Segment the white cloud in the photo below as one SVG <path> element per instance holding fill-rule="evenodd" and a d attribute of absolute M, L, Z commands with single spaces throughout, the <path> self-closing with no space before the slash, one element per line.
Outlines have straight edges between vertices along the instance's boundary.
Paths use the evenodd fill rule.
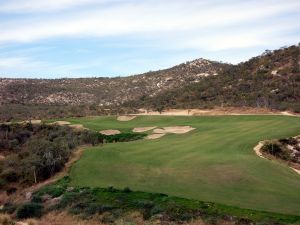
<path fill-rule="evenodd" d="M 119 42 L 116 47 L 123 44 L 135 47 L 140 44 L 150 48 L 164 49 L 172 51 L 183 51 L 188 50 L 208 52 L 215 52 L 242 49 L 264 48 L 298 42 L 300 38 L 300 0 L 294 0 L 251 0 L 247 1 L 235 0 L 142 0 L 18 0 L 12 0 L 0 3 L 0 18 L 0 46 L 6 46 L 17 45 L 21 46 L 34 45 L 46 40 L 57 40 L 62 43 L 74 39 L 83 38 L 87 41 L 91 38 L 98 38 L 100 43 L 104 39 L 118 38 Z M 79 65 L 71 63 L 62 66 L 55 62 L 41 62 L 33 59 L 33 52 L 22 52 L 23 57 L 0 58 L 0 71 L 8 70 L 19 65 L 18 70 L 30 71 L 42 69 L 57 72 L 61 71 L 70 72 L 79 71 L 99 63 L 83 63 Z M 135 40 L 139 43 L 133 41 L 126 43 L 128 39 Z"/>
<path fill-rule="evenodd" d="M 22 18 L 21 20 L 6 21 L 0 25 L 1 29 L 0 42 L 30 42 L 48 38 L 61 37 L 101 37 L 123 35 L 128 34 L 135 35 L 151 35 L 155 36 L 157 32 L 161 32 L 165 33 L 170 32 L 181 32 L 193 30 L 198 31 L 204 28 L 217 29 L 223 26 L 230 26 L 243 23 L 256 21 L 278 13 L 283 13 L 289 10 L 300 9 L 300 1 L 289 1 L 282 3 L 275 1 L 265 1 L 258 3 L 249 2 L 232 5 L 221 4 L 215 7 L 211 7 L 211 5 L 200 4 L 195 1 L 190 1 L 187 5 L 186 1 L 165 2 L 154 4 L 157 1 L 148 1 L 134 5 L 129 3 L 110 7 L 101 7 L 84 11 L 77 11 L 66 14 L 59 14 L 52 17 L 45 17 L 42 15 L 35 17 Z M 69 4 L 78 4 L 91 1 L 93 0 L 78 0 L 74 1 L 64 0 L 65 4 L 58 4 L 57 0 L 53 6 L 66 6 Z M 43 1 L 46 3 L 50 4 L 50 1 Z M 39 3 L 39 8 L 43 5 Z M 295 27 L 298 24 L 294 23 Z"/>
<path fill-rule="evenodd" d="M 0 5 L 0 12 L 11 13 L 27 13 L 38 12 L 57 11 L 62 10 L 70 8 L 77 6 L 81 6 L 99 3 L 108 2 L 108 0 L 55 0 L 10 0 Z"/>

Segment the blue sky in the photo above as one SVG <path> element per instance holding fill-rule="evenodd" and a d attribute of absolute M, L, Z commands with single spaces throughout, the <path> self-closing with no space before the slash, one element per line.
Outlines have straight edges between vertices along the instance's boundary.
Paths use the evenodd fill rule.
<path fill-rule="evenodd" d="M 0 0 L 0 77 L 52 78 L 69 77 L 114 76 L 122 76 L 140 73 L 148 71 L 166 68 L 193 59 L 202 58 L 233 63 L 244 61 L 261 53 L 266 49 L 274 49 L 300 43 L 300 0 L 163 0 Z"/>

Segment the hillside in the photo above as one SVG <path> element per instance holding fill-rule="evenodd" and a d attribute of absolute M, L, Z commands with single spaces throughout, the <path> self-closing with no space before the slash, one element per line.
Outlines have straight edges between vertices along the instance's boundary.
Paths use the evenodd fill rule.
<path fill-rule="evenodd" d="M 190 84 L 200 82 L 204 77 L 217 75 L 230 65 L 228 65 L 203 59 L 198 59 L 193 61 L 187 62 L 168 69 L 137 75 L 127 77 L 107 78 L 58 79 L 0 79 L 0 120 L 4 121 L 12 119 L 22 119 L 30 117 L 52 117 L 73 116 L 96 115 L 103 114 L 115 110 L 117 106 L 131 100 L 136 100 L 143 96 L 155 96 L 165 91 L 175 89 Z M 123 110 L 119 106 L 118 111 Z"/>
<path fill-rule="evenodd" d="M 253 107 L 300 112 L 300 71 L 299 67 L 300 57 L 300 46 L 298 45 L 267 52 L 237 65 L 230 65 L 203 59 L 199 59 L 181 64 L 171 68 L 143 74 L 125 77 L 107 78 L 55 79 L 0 79 L 0 121 L 7 121 L 14 119 L 20 119 L 48 117 L 54 118 L 61 117 L 126 113 L 132 112 L 140 108 L 157 109 L 161 110 L 165 108 L 198 108 L 229 107 Z"/>
<path fill-rule="evenodd" d="M 299 67 L 300 61 L 300 45 L 272 51 L 267 51 L 263 54 L 248 61 L 235 66 L 228 67 L 217 76 L 213 76 L 207 77 L 200 82 L 177 89 L 166 91 L 154 97 L 145 96 L 137 101 L 133 102 L 128 102 L 127 106 L 142 108 L 158 109 L 167 108 L 206 108 L 231 106 L 238 107 L 251 107 L 266 108 L 280 110 L 291 110 L 296 112 L 300 112 L 300 71 Z"/>
<path fill-rule="evenodd" d="M 93 78 L 71 79 L 56 79 L 52 80 L 48 79 L 0 79 L 0 104 L 34 104 L 57 105 L 68 104 L 72 105 L 95 104 L 102 106 L 118 105 L 146 94 L 150 96 L 155 96 L 160 93 L 180 86 L 198 82 L 204 77 L 218 74 L 228 65 L 201 59 L 181 64 L 172 68 L 128 77 L 106 78 Z"/>

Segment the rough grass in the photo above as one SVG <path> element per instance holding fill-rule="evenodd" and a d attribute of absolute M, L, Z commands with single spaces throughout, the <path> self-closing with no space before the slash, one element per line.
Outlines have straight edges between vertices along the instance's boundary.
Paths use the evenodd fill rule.
<path fill-rule="evenodd" d="M 94 187 L 98 186 L 102 187 L 113 186 L 117 188 L 129 187 L 134 190 L 164 193 L 175 196 L 214 202 L 246 208 L 290 214 L 300 215 L 300 176 L 284 165 L 257 157 L 252 148 L 261 140 L 290 137 L 300 134 L 300 118 L 281 116 L 229 116 L 183 117 L 145 116 L 137 118 L 131 121 L 125 122 L 116 121 L 116 117 L 103 117 L 72 119 L 67 120 L 73 123 L 81 123 L 86 127 L 94 130 L 111 129 L 118 129 L 122 131 L 128 131 L 135 127 L 189 125 L 197 129 L 187 134 L 172 134 L 156 140 L 144 140 L 128 143 L 107 144 L 103 147 L 94 147 L 85 152 L 81 160 L 76 163 L 71 171 L 71 177 L 74 185 Z"/>

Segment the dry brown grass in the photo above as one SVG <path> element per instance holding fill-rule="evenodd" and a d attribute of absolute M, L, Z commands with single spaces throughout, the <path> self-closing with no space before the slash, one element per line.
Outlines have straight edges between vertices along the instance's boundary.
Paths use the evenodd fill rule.
<path fill-rule="evenodd" d="M 15 225 L 15 223 L 11 218 L 9 215 L 5 214 L 0 214 L 0 225 Z"/>
<path fill-rule="evenodd" d="M 92 218 L 88 220 L 84 220 L 80 218 L 77 216 L 71 215 L 65 212 L 52 212 L 42 217 L 39 221 L 37 225 L 103 225 L 105 224 L 101 223 L 99 218 Z"/>

